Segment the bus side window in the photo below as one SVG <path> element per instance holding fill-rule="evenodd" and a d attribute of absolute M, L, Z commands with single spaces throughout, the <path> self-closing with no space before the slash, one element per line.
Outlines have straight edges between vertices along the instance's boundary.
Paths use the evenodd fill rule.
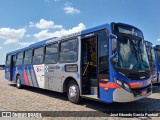
<path fill-rule="evenodd" d="M 43 59 L 44 51 L 44 47 L 42 47 L 34 49 L 33 56 L 33 64 L 43 64 Z"/>
<path fill-rule="evenodd" d="M 60 47 L 60 60 L 58 60 L 62 63 L 72 63 L 77 61 L 78 59 L 78 40 L 76 39 L 71 39 L 73 40 L 64 41 L 66 42 L 61 42 Z"/>
<path fill-rule="evenodd" d="M 105 30 L 106 31 L 102 31 L 100 35 L 99 33 L 98 39 L 99 43 L 99 73 L 101 81 L 102 82 L 107 82 L 109 77 L 109 43 L 107 31 Z"/>
<path fill-rule="evenodd" d="M 24 65 L 28 65 L 31 64 L 32 58 L 32 50 L 29 50 L 25 51 L 24 55 L 24 59 L 23 63 Z"/>
<path fill-rule="evenodd" d="M 57 43 L 55 44 L 56 43 L 46 46 L 45 51 L 45 56 L 44 60 L 45 58 L 44 62 L 47 64 L 52 64 L 57 63 L 58 59 L 58 44 Z"/>
<path fill-rule="evenodd" d="M 17 54 L 16 66 L 17 65 L 22 65 L 23 61 L 23 56 L 24 52 L 21 52 Z"/>
<path fill-rule="evenodd" d="M 16 66 L 17 55 L 14 55 L 13 58 L 13 66 Z"/>
<path fill-rule="evenodd" d="M 11 55 L 7 55 L 6 62 L 6 66 L 10 66 L 11 60 Z"/>

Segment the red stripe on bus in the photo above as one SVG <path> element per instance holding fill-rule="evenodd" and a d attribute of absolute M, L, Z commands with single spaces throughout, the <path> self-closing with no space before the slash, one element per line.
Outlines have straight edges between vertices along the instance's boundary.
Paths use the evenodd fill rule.
<path fill-rule="evenodd" d="M 101 83 L 99 84 L 101 88 L 102 87 L 115 88 L 122 88 L 115 83 L 113 82 L 109 82 L 107 83 Z"/>
<path fill-rule="evenodd" d="M 24 77 L 25 85 L 26 85 L 30 86 L 29 85 L 27 74 L 25 67 L 24 69 Z"/>

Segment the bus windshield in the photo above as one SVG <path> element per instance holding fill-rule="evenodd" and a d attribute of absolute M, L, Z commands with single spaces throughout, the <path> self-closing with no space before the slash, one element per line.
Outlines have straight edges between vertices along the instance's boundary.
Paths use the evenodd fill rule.
<path fill-rule="evenodd" d="M 124 25 L 120 24 L 115 24 L 114 27 L 114 32 L 122 34 L 136 36 L 140 38 L 143 38 L 143 33 L 138 29 L 134 27 L 126 25 L 122 24 Z"/>
<path fill-rule="evenodd" d="M 149 67 L 149 62 L 148 62 L 146 50 L 142 40 L 138 40 L 130 39 L 127 37 L 120 37 L 116 40 L 118 41 L 117 45 L 118 45 L 116 52 L 116 54 L 113 58 L 112 60 L 114 64 L 114 65 L 116 68 L 125 69 L 131 69 L 135 70 L 140 69 L 148 69 Z"/>
<path fill-rule="evenodd" d="M 160 50 L 158 48 L 156 51 L 158 60 L 158 64 L 160 65 Z"/>
<path fill-rule="evenodd" d="M 155 57 L 154 48 L 153 50 L 152 46 L 146 46 L 146 48 L 148 55 L 149 63 L 151 68 L 154 69 L 156 68 L 155 63 Z"/>

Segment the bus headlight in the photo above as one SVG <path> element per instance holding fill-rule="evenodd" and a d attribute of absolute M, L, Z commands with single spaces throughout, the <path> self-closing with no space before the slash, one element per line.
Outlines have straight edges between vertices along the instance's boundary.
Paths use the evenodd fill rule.
<path fill-rule="evenodd" d="M 116 83 L 121 86 L 123 85 L 121 81 L 120 80 L 116 80 Z"/>
<path fill-rule="evenodd" d="M 125 83 L 123 84 L 126 89 L 130 90 L 130 88 L 128 84 Z"/>
<path fill-rule="evenodd" d="M 120 86 L 126 90 L 131 91 L 130 89 L 130 85 L 127 83 L 123 81 L 116 79 L 115 78 L 115 82 Z"/>

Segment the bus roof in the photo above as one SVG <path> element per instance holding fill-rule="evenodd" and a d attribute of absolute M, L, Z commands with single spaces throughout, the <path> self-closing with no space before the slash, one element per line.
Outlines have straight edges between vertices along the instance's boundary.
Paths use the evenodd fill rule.
<path fill-rule="evenodd" d="M 155 47 L 156 49 L 160 49 L 160 45 L 156 45 Z"/>
<path fill-rule="evenodd" d="M 100 25 L 93 28 L 91 28 L 75 33 L 64 36 L 58 38 L 54 37 L 43 40 L 39 42 L 34 43 L 28 46 L 21 49 L 20 49 L 7 53 L 7 55 L 11 54 L 12 55 L 16 54 L 21 51 L 23 51 L 29 49 L 35 48 L 39 46 L 42 46 L 49 43 L 58 41 L 66 38 L 70 38 L 70 37 L 82 35 L 90 33 L 94 31 L 95 31 L 105 28 L 109 28 L 107 29 L 111 30 L 110 25 L 110 23 L 105 23 L 107 24 Z"/>
<path fill-rule="evenodd" d="M 153 47 L 153 44 L 150 42 L 146 40 L 145 41 L 146 46 Z"/>
<path fill-rule="evenodd" d="M 16 50 L 8 53 L 7 54 L 7 55 L 11 54 L 9 55 L 13 55 L 21 51 L 23 51 L 28 49 L 37 48 L 35 47 L 46 45 L 46 44 L 54 42 L 65 39 L 66 38 L 70 38 L 74 36 L 78 36 L 83 35 L 90 33 L 94 31 L 97 31 L 101 29 L 108 28 L 111 32 L 111 24 L 116 22 L 111 22 L 113 23 L 106 23 L 95 27 L 84 30 L 79 32 L 64 36 L 58 38 L 54 37 L 43 40 L 39 42 L 37 42 L 21 49 Z M 119 24 L 123 24 L 125 23 L 117 23 Z M 124 24 L 126 25 L 128 25 L 128 24 Z M 130 24 L 129 26 L 131 26 Z M 132 27 L 134 27 L 133 25 Z"/>

